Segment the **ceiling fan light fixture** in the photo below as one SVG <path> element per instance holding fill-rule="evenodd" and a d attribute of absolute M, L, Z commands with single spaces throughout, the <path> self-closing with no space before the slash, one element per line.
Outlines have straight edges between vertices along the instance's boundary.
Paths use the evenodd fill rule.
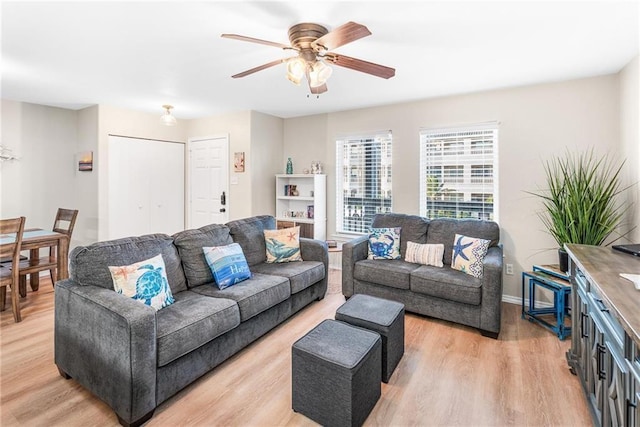
<path fill-rule="evenodd" d="M 167 126 L 174 126 L 178 123 L 177 122 L 176 118 L 172 115 L 171 114 L 171 109 L 174 107 L 170 105 L 164 105 L 161 107 L 165 110 L 165 114 L 164 114 L 160 117 L 161 119 L 162 124 L 166 125 Z"/>
<path fill-rule="evenodd" d="M 286 78 L 296 85 L 300 85 L 301 81 L 305 74 L 305 70 L 306 64 L 304 60 L 298 57 L 288 59 L 287 64 L 287 73 Z"/>
<path fill-rule="evenodd" d="M 317 60 L 311 67 L 309 75 L 309 83 L 311 87 L 318 87 L 324 85 L 332 74 L 332 68 L 328 66 L 321 60 Z"/>

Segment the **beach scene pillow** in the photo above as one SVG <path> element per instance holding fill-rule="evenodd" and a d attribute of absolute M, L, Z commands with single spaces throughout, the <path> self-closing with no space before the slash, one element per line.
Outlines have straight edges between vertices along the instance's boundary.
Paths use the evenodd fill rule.
<path fill-rule="evenodd" d="M 400 237 L 401 227 L 396 227 L 394 228 L 372 228 L 369 235 L 368 254 L 368 259 L 401 259 L 400 248 Z"/>
<path fill-rule="evenodd" d="M 482 239 L 456 234 L 454 241 L 451 268 L 461 271 L 477 278 L 483 278 L 483 261 L 489 248 L 490 240 Z"/>
<path fill-rule="evenodd" d="M 203 247 L 203 250 L 205 258 L 214 278 L 216 286 L 221 290 L 248 279 L 252 276 L 247 262 L 241 247 L 238 243 L 233 243 L 225 246 L 209 247 Z"/>

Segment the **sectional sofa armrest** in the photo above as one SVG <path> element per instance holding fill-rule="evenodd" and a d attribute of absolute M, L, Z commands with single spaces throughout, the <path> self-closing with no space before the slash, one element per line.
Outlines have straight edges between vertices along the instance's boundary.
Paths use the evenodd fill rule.
<path fill-rule="evenodd" d="M 328 288 L 329 272 L 329 263 L 327 242 L 321 240 L 306 238 L 300 238 L 300 243 L 301 257 L 306 261 L 315 261 L 322 262 L 324 265 L 325 276 L 319 283 L 319 291 L 320 295 L 319 300 L 323 299 Z"/>
<path fill-rule="evenodd" d="M 353 295 L 354 288 L 353 277 L 355 265 L 356 262 L 366 259 L 368 255 L 368 236 L 361 236 L 343 244 L 342 249 L 342 292 L 345 297 L 349 297 Z"/>
<path fill-rule="evenodd" d="M 131 423 L 141 419 L 153 412 L 156 405 L 156 312 L 153 308 L 108 289 L 89 285 L 82 285 L 68 278 L 55 284 L 55 324 L 54 331 L 55 361 L 62 375 L 70 376 L 112 407 L 122 422 Z"/>
<path fill-rule="evenodd" d="M 502 245 L 498 245 L 489 248 L 484 260 L 484 266 L 482 282 L 482 303 L 480 325 L 480 329 L 497 335 L 500 331 L 501 313 L 501 306 L 503 290 L 502 271 L 503 273 L 503 250 Z"/>

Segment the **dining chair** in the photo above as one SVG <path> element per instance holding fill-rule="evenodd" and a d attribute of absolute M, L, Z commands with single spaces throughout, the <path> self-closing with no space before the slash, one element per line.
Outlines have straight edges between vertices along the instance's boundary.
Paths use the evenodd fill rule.
<path fill-rule="evenodd" d="M 36 260 L 32 259 L 28 259 L 20 261 L 19 268 L 19 287 L 21 296 L 26 296 L 26 279 L 27 275 L 35 274 L 39 274 L 39 272 L 49 270 L 52 284 L 55 285 L 57 274 L 57 261 L 56 246 L 49 247 L 49 256 L 40 257 Z M 59 208 L 57 212 L 53 227 L 53 231 L 67 235 L 70 242 L 78 213 L 78 210 L 74 210 Z"/>
<path fill-rule="evenodd" d="M 11 266 L 3 265 L 0 269 L 0 310 L 4 310 L 6 298 L 6 288 L 11 285 L 11 295 L 13 315 L 15 322 L 21 322 L 21 317 L 19 303 L 18 287 L 19 279 L 19 269 L 17 267 L 20 261 L 20 253 L 25 221 L 25 216 L 18 218 L 0 220 L 0 256 L 10 256 L 12 260 Z"/>

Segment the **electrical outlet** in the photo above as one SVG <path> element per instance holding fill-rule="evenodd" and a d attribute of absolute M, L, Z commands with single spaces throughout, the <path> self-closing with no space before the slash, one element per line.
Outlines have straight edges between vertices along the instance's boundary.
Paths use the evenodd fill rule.
<path fill-rule="evenodd" d="M 513 269 L 513 264 L 506 264 L 506 274 L 508 275 L 512 275 L 514 274 Z"/>

